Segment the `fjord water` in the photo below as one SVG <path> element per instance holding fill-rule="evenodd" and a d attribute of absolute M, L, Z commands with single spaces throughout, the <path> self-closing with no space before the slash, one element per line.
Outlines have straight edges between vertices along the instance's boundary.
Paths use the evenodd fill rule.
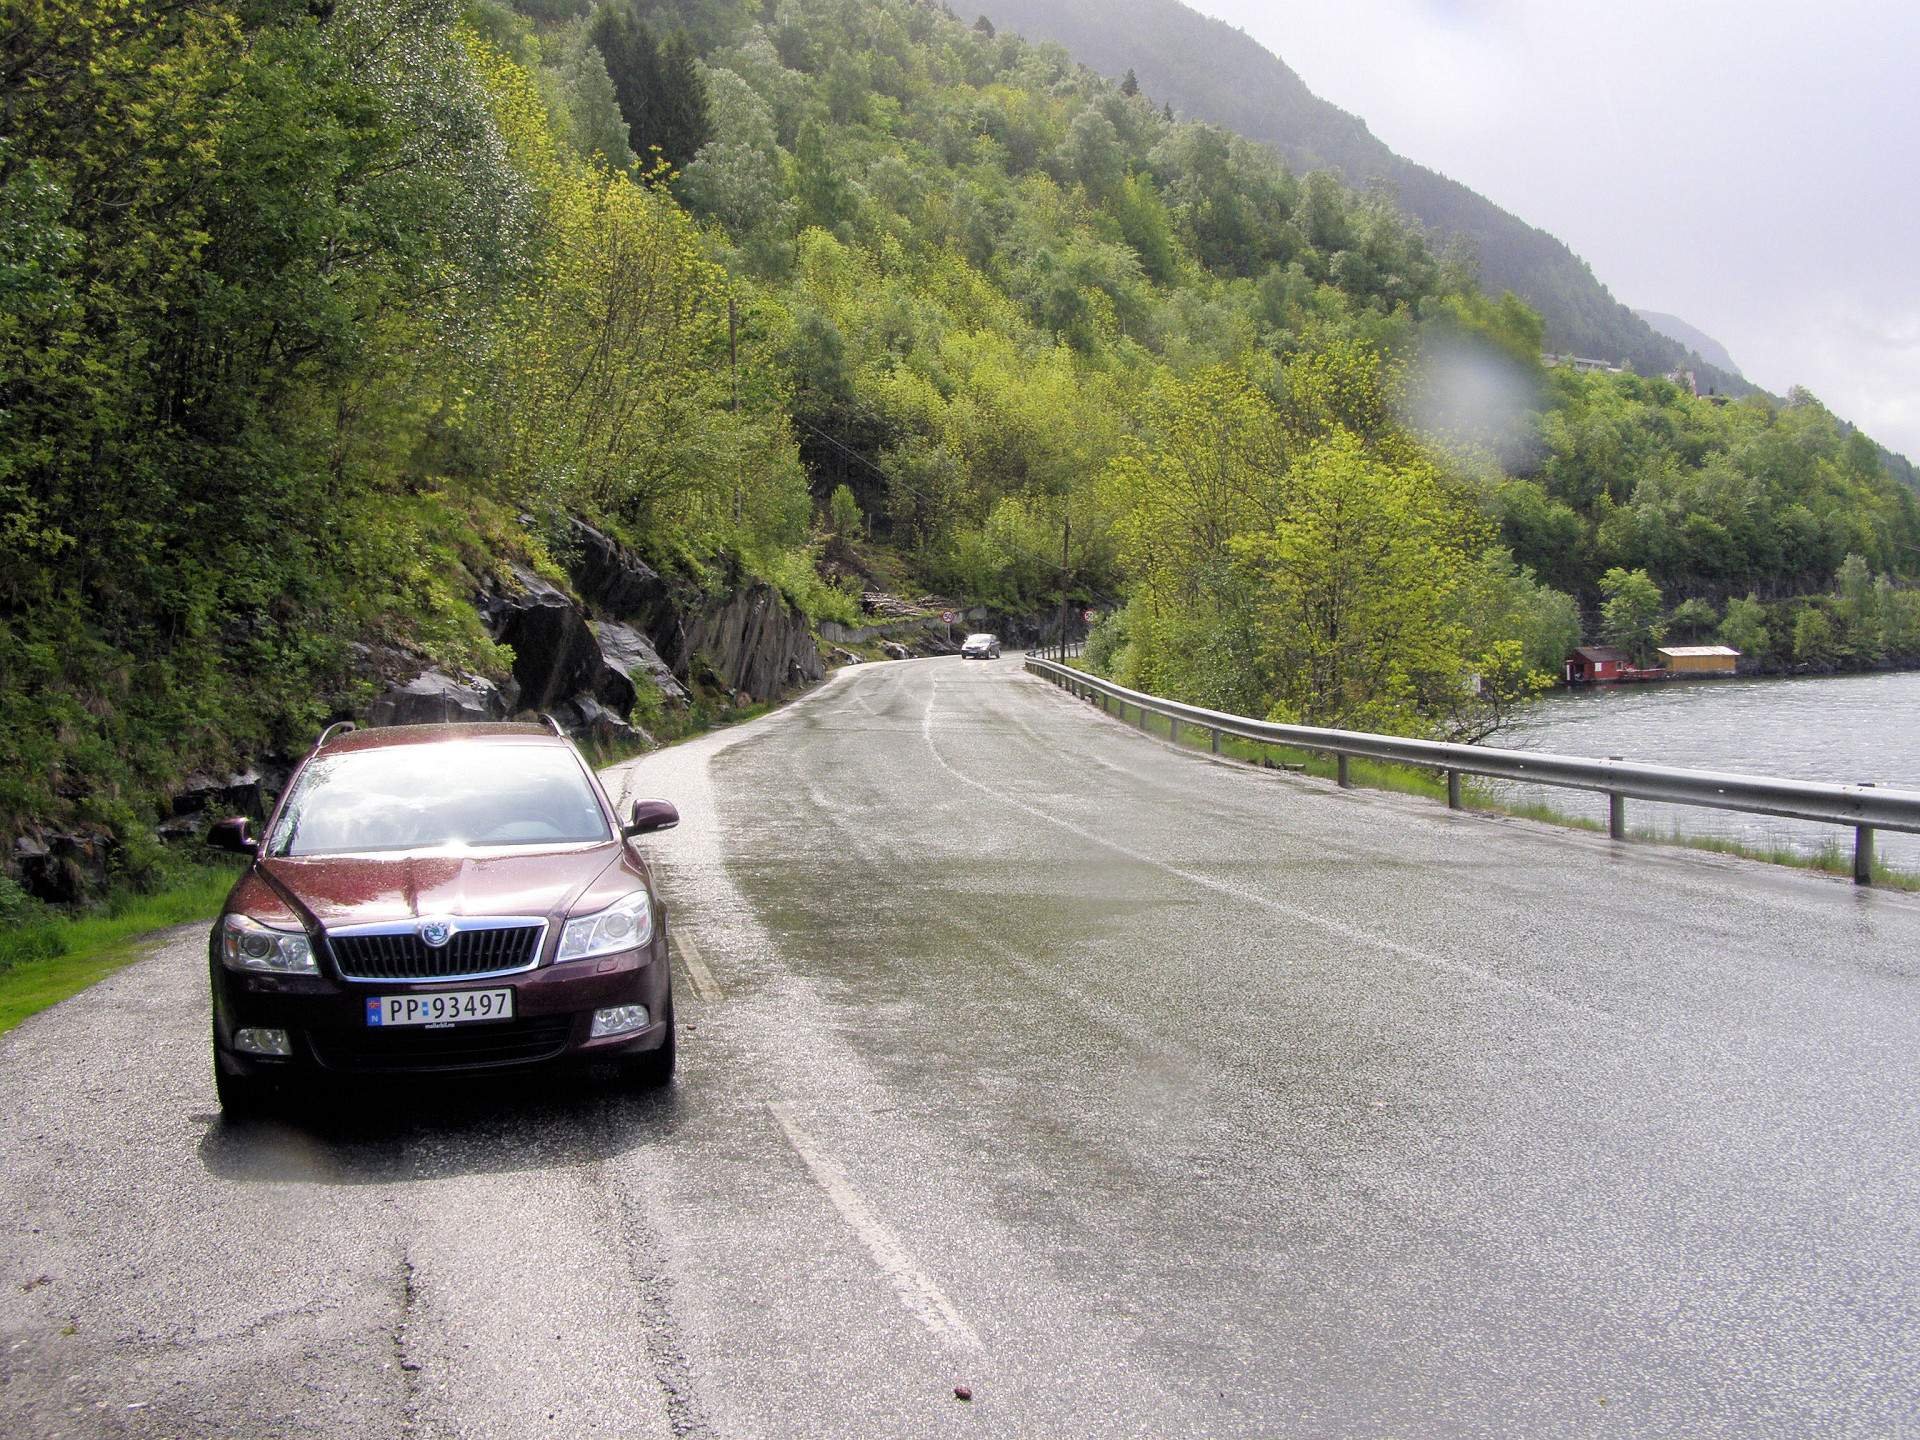
<path fill-rule="evenodd" d="M 1620 756 L 1634 761 L 1839 783 L 1873 782 L 1881 786 L 1920 790 L 1920 671 L 1864 675 L 1671 682 L 1554 692 L 1533 706 L 1515 727 L 1489 744 L 1581 756 Z M 1756 845 L 1787 846 L 1804 853 L 1853 843 L 1850 829 L 1733 812 L 1629 801 L 1629 825 L 1725 837 Z M 1503 795 L 1536 799 L 1566 813 L 1605 818 L 1605 800 L 1578 792 L 1517 785 L 1499 787 Z M 1878 856 L 1891 867 L 1920 872 L 1920 836 L 1881 832 L 1876 838 Z"/>

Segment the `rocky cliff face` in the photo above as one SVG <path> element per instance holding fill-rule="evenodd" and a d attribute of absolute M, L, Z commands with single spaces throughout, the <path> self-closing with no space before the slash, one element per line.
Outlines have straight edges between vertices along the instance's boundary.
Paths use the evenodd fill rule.
<path fill-rule="evenodd" d="M 611 537 L 576 519 L 563 556 L 574 593 L 519 565 L 484 586 L 474 601 L 491 636 L 515 651 L 512 681 L 505 687 L 428 670 L 382 696 L 365 714 L 369 724 L 491 719 L 524 713 L 550 713 L 574 736 L 612 742 L 647 739 L 633 723 L 634 703 L 644 692 L 657 692 L 665 705 L 685 705 L 694 681 L 718 685 L 743 702 L 773 699 L 824 676 L 819 646 L 807 622 L 771 585 L 742 578 L 724 594 L 713 596 L 686 582 L 665 578 Z"/>
<path fill-rule="evenodd" d="M 821 649 L 806 619 L 770 585 L 741 576 L 720 595 L 660 575 L 624 546 L 584 522 L 575 522 L 564 558 L 571 590 L 519 565 L 479 586 L 473 600 L 490 635 L 515 651 L 512 676 L 502 684 L 478 675 L 449 675 L 387 648 L 362 647 L 361 674 L 382 677 L 383 691 L 352 718 L 370 726 L 498 720 L 541 713 L 552 715 L 574 738 L 644 744 L 651 738 L 635 722 L 636 701 L 656 692 L 665 707 L 689 705 L 693 685 L 722 689 L 738 703 L 773 700 L 824 677 Z M 106 832 L 35 830 L 0 855 L 0 871 L 37 897 L 62 904 L 90 898 L 104 888 L 116 844 Z M 158 833 L 165 838 L 196 834 L 221 814 L 264 814 L 297 757 L 261 756 L 250 769 L 232 776 L 193 776 L 184 780 Z"/>

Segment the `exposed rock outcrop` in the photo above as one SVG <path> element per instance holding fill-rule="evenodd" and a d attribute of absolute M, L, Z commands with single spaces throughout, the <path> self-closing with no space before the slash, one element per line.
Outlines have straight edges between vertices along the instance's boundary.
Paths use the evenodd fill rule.
<path fill-rule="evenodd" d="M 817 682 L 825 676 L 819 649 L 804 616 L 792 609 L 774 587 L 756 580 L 723 599 L 708 603 L 684 625 L 680 653 L 672 660 L 676 674 L 686 674 L 697 657 L 729 688 L 759 700 L 772 698 L 792 686 Z"/>
<path fill-rule="evenodd" d="M 494 640 L 514 648 L 513 679 L 518 688 L 520 706 L 531 711 L 546 711 L 571 696 L 595 692 L 606 664 L 585 614 L 566 592 L 523 566 L 514 565 L 510 573 L 517 588 L 493 587 L 481 595 L 478 606 Z"/>
<path fill-rule="evenodd" d="M 602 745 L 651 745 L 652 739 L 645 730 L 631 724 L 623 713 L 614 710 L 591 695 L 581 695 L 562 702 L 550 712 L 568 734 L 577 739 L 590 739 Z"/>
<path fill-rule="evenodd" d="M 265 817 L 272 798 L 285 782 L 286 770 L 263 765 L 257 765 L 226 776 L 195 774 L 187 776 L 169 802 L 170 815 L 177 820 L 204 814 L 224 818 L 234 815 Z"/>
<path fill-rule="evenodd" d="M 404 685 L 389 690 L 367 708 L 365 722 L 371 726 L 481 722 L 506 718 L 514 712 L 518 686 L 509 681 L 505 690 L 483 677 L 473 676 L 457 679 L 437 670 L 426 670 Z"/>
<path fill-rule="evenodd" d="M 644 675 L 669 703 L 686 704 L 689 698 L 687 691 L 644 634 L 633 626 L 617 621 L 594 621 L 591 627 L 609 668 L 632 681 Z M 630 685 L 627 705 L 633 703 Z"/>
<path fill-rule="evenodd" d="M 586 604 L 598 615 L 630 622 L 651 636 L 678 620 L 689 587 L 677 586 L 660 575 L 625 546 L 578 518 L 571 522 L 566 560 L 569 575 Z"/>
<path fill-rule="evenodd" d="M 32 897 L 52 904 L 74 904 L 96 898 L 104 889 L 116 843 L 105 833 L 34 830 L 15 840 L 8 867 L 22 888 Z"/>

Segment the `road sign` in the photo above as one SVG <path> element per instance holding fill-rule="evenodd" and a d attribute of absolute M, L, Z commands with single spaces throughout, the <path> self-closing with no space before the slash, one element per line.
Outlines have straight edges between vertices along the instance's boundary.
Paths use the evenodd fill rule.
<path fill-rule="evenodd" d="M 954 611 L 948 610 L 942 612 L 942 621 L 949 625 L 953 624 L 957 617 Z"/>
<path fill-rule="evenodd" d="M 1094 623 L 1097 618 L 1097 612 L 1092 609 L 1087 609 L 1082 612 L 1082 618 L 1084 622 L 1089 624 Z"/>

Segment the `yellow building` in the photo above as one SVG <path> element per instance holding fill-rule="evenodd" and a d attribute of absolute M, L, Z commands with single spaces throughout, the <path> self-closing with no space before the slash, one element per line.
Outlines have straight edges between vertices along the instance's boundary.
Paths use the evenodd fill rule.
<path fill-rule="evenodd" d="M 1657 652 L 1661 665 L 1674 675 L 1732 675 L 1737 673 L 1737 664 L 1741 652 L 1723 645 L 1662 647 Z"/>

